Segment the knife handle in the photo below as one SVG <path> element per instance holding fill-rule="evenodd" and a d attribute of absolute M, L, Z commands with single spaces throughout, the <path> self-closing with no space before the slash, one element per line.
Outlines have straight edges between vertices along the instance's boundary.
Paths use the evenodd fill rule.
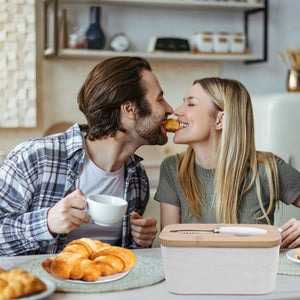
<path fill-rule="evenodd" d="M 214 229 L 215 234 L 216 233 L 222 233 L 240 235 L 246 235 L 263 234 L 267 234 L 267 230 L 261 228 L 251 227 L 218 227 Z"/>

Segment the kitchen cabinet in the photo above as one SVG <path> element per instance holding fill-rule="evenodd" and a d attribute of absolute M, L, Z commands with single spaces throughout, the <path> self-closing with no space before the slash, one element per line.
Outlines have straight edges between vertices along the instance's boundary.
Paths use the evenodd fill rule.
<path fill-rule="evenodd" d="M 247 63 L 267 61 L 267 33 L 268 11 L 268 0 L 263 0 L 257 3 L 251 3 L 239 1 L 215 1 L 193 0 L 43 0 L 44 4 L 44 56 L 48 58 L 54 57 L 59 58 L 80 58 L 85 59 L 123 55 L 132 56 L 142 56 L 152 61 L 177 61 L 181 62 L 196 61 L 243 61 Z M 251 23 L 251 16 L 261 14 L 262 18 L 260 26 L 260 33 L 262 37 L 261 45 L 259 53 L 223 54 L 210 53 L 212 54 L 186 53 L 156 52 L 152 53 L 148 52 L 145 45 L 141 46 L 136 42 L 134 49 L 126 52 L 115 52 L 107 49 L 101 50 L 77 49 L 63 48 L 59 47 L 58 37 L 59 27 L 59 12 L 62 7 L 69 9 L 80 4 L 80 11 L 85 7 L 86 12 L 89 6 L 94 5 L 111 8 L 115 13 L 118 9 L 120 13 L 115 17 L 121 26 L 121 31 L 127 32 L 123 26 L 126 22 L 123 23 L 119 20 L 124 17 L 135 9 L 138 9 L 134 17 L 135 18 L 142 15 L 143 21 L 148 18 L 152 24 L 145 22 L 150 26 L 146 27 L 137 21 L 133 30 L 132 37 L 136 35 L 134 31 L 139 32 L 142 25 L 145 34 L 151 33 L 152 25 L 161 21 L 156 21 L 155 16 L 160 14 L 165 23 L 161 27 L 174 28 L 173 36 L 179 33 L 180 29 L 187 26 L 184 24 L 180 27 L 181 18 L 171 19 L 176 13 L 182 17 L 187 15 L 193 17 L 197 22 L 197 14 L 203 13 L 201 19 L 207 18 L 214 21 L 214 13 L 226 18 L 226 13 L 231 12 L 229 18 L 235 13 L 242 14 L 242 25 L 246 40 L 246 47 L 248 46 L 249 40 L 249 23 Z M 145 14 L 147 10 L 151 10 L 151 16 Z M 224 31 L 222 26 L 219 31 Z M 104 17 L 108 18 L 107 13 Z M 168 14 L 171 9 L 172 13 Z"/>

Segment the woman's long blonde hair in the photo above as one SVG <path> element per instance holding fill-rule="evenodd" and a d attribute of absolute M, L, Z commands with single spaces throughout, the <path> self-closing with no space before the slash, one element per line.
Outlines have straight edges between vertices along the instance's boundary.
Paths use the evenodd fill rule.
<path fill-rule="evenodd" d="M 219 142 L 217 153 L 217 162 L 215 172 L 214 185 L 214 197 L 217 222 L 221 223 L 239 223 L 239 202 L 242 196 L 255 184 L 259 204 L 262 211 L 262 215 L 259 219 L 265 218 L 270 225 L 270 221 L 268 215 L 273 209 L 278 200 L 278 175 L 275 155 L 271 153 L 259 152 L 255 150 L 253 112 L 249 94 L 244 86 L 239 82 L 235 80 L 216 78 L 203 78 L 205 79 L 195 80 L 193 84 L 200 84 L 214 104 L 217 111 L 224 111 L 224 118 L 223 127 Z M 195 155 L 192 148 L 188 147 L 187 152 L 178 156 L 178 180 L 182 187 L 186 197 L 190 211 L 197 219 L 201 220 L 201 214 L 200 207 L 206 203 L 204 186 L 198 177 L 195 168 Z M 258 162 L 262 162 L 265 167 L 270 189 L 270 199 L 268 209 L 264 208 L 261 196 L 261 188 L 258 170 Z M 251 173 L 246 170 L 252 170 L 252 178 L 247 178 Z"/>

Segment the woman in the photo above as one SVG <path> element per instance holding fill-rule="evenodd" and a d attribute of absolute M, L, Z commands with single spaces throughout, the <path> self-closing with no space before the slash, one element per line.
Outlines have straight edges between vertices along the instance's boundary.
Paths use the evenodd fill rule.
<path fill-rule="evenodd" d="M 193 86 L 184 98 L 184 103 L 174 111 L 182 128 L 175 132 L 174 143 L 190 145 L 185 153 L 168 157 L 162 162 L 159 184 L 155 199 L 160 202 L 161 212 L 161 228 L 168 224 L 181 223 L 251 223 L 274 224 L 274 210 L 279 201 L 300 207 L 300 173 L 282 160 L 271 153 L 259 152 L 255 150 L 253 113 L 250 97 L 245 87 L 239 81 L 216 78 L 205 78 L 194 82 Z M 300 221 L 292 219 L 282 226 L 283 232 L 282 248 L 288 246 L 292 248 L 300 245 Z"/>

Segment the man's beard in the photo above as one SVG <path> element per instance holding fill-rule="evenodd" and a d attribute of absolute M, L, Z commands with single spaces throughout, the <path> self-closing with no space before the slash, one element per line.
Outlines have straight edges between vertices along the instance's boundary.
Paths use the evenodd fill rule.
<path fill-rule="evenodd" d="M 154 122 L 150 122 L 150 125 L 145 119 L 141 118 L 140 118 L 138 119 L 137 120 L 136 127 L 136 131 L 140 137 L 141 137 L 149 143 L 149 145 L 163 145 L 167 143 L 168 139 L 168 137 L 162 132 L 161 127 L 159 124 L 158 127 L 154 128 L 152 127 Z"/>

